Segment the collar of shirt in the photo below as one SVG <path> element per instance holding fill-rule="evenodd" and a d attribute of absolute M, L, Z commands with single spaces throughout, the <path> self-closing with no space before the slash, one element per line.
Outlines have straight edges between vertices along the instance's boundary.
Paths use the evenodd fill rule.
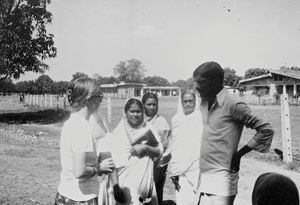
<path fill-rule="evenodd" d="M 216 103 L 220 106 L 222 106 L 224 104 L 224 100 L 227 93 L 227 92 L 226 88 L 224 88 L 216 95 L 216 99 L 214 104 Z M 201 106 L 205 106 L 203 105 L 207 104 L 207 101 L 205 101 L 201 100 Z"/>

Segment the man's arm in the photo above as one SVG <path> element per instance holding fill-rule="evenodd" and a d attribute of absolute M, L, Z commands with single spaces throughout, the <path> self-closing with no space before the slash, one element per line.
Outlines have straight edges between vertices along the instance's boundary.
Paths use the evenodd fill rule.
<path fill-rule="evenodd" d="M 234 173 L 235 172 L 239 171 L 240 161 L 242 156 L 243 156 L 252 150 L 255 150 L 261 152 L 267 152 L 270 148 L 274 133 L 274 131 L 269 123 L 267 123 L 262 120 L 256 116 L 252 114 L 251 110 L 248 105 L 245 105 L 247 104 L 240 102 L 242 103 L 237 103 L 235 107 L 234 106 L 233 115 L 234 119 L 240 123 L 248 128 L 254 129 L 257 131 L 256 132 L 252 139 L 242 148 L 237 152 L 233 154 L 231 165 L 231 169 Z"/>

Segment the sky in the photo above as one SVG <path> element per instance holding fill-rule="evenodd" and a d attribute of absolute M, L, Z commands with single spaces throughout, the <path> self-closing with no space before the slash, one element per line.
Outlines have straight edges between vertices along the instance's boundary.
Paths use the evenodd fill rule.
<path fill-rule="evenodd" d="M 92 77 L 95 73 L 102 76 L 114 76 L 113 69 L 119 62 L 134 58 L 140 60 L 146 68 L 146 76 L 161 76 L 173 82 L 179 79 L 185 80 L 191 77 L 194 69 L 201 64 L 207 61 L 217 61 L 223 68 L 228 67 L 237 71 L 238 75 L 243 76 L 247 69 L 252 68 L 278 69 L 282 66 L 300 66 L 300 0 L 294 0 L 145 0 L 53 0 L 48 8 L 53 15 L 53 22 L 48 27 L 48 32 L 54 34 L 55 46 L 58 50 L 57 57 L 46 61 L 50 68 L 45 74 L 49 75 L 53 80 L 71 80 L 74 73 L 83 72 Z M 27 73 L 18 80 L 29 80 L 36 79 L 40 74 Z"/>

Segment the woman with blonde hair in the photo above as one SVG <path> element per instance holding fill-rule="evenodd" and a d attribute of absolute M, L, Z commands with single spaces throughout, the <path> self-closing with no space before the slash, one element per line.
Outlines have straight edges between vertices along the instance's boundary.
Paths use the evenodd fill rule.
<path fill-rule="evenodd" d="M 99 164 L 96 149 L 96 142 L 92 132 L 92 126 L 89 121 L 91 115 L 98 110 L 103 97 L 99 86 L 95 80 L 90 78 L 78 78 L 73 84 L 68 94 L 68 98 L 72 111 L 70 117 L 63 126 L 61 134 L 60 147 L 60 155 L 62 168 L 58 190 L 55 200 L 55 205 L 98 205 L 97 198 L 99 191 L 99 182 L 98 175 L 104 172 L 105 173 L 112 172 L 114 165 L 112 158 L 106 160 Z"/>

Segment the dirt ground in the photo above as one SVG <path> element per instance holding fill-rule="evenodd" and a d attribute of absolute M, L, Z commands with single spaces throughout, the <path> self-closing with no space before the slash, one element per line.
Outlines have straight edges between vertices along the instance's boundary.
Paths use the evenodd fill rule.
<path fill-rule="evenodd" d="M 0 144 L 0 161 L 1 165 L 0 170 L 1 175 L 0 192 L 0 204 L 12 204 L 16 205 L 21 204 L 52 204 L 55 195 L 59 180 L 60 165 L 59 156 L 59 150 L 57 149 L 34 148 L 29 146 L 20 146 L 4 144 Z M 294 180 L 300 190 L 300 173 L 289 171 L 280 166 L 274 165 L 251 158 L 244 158 L 242 161 L 240 174 L 239 189 L 239 193 L 236 198 L 235 205 L 251 205 L 251 195 L 255 180 L 261 173 L 268 172 L 275 172 L 284 174 Z M 172 184 L 168 178 L 164 190 L 165 196 L 164 200 L 174 200 L 174 189 Z"/>
<path fill-rule="evenodd" d="M 60 136 L 61 122 L 57 122 L 57 115 L 60 119 L 65 119 L 65 113 L 44 111 L 42 112 L 30 109 L 19 103 L 9 97 L 6 101 L 0 100 L 1 107 L 0 112 L 0 204 L 9 205 L 53 204 L 54 199 L 59 181 L 59 176 L 61 167 L 59 157 L 58 141 Z M 291 166 L 282 163 L 274 152 L 273 148 L 281 148 L 280 127 L 280 115 L 278 106 L 268 107 L 259 107 L 254 107 L 254 111 L 271 123 L 276 131 L 272 145 L 272 150 L 269 153 L 260 155 L 253 152 L 242 159 L 239 184 L 239 192 L 235 201 L 235 205 L 251 205 L 251 197 L 252 191 L 256 178 L 261 174 L 267 172 L 275 172 L 283 174 L 290 177 L 297 185 L 300 191 L 300 172 L 290 171 L 287 169 L 299 170 L 300 151 L 299 146 L 300 142 L 299 138 L 293 138 L 294 162 Z M 291 107 L 292 131 L 293 136 L 299 136 L 300 130 L 298 125 L 300 120 L 300 107 Z M 170 101 L 162 102 L 161 107 L 162 113 L 169 121 L 176 111 L 177 101 Z M 175 200 L 175 194 L 173 185 L 168 177 L 164 189 L 164 200 Z M 123 104 L 119 101 L 115 101 L 114 108 L 112 128 L 116 125 L 121 116 Z M 243 135 L 241 144 L 245 144 L 253 134 L 247 130 Z M 106 116 L 105 101 L 103 104 L 103 116 Z"/>

